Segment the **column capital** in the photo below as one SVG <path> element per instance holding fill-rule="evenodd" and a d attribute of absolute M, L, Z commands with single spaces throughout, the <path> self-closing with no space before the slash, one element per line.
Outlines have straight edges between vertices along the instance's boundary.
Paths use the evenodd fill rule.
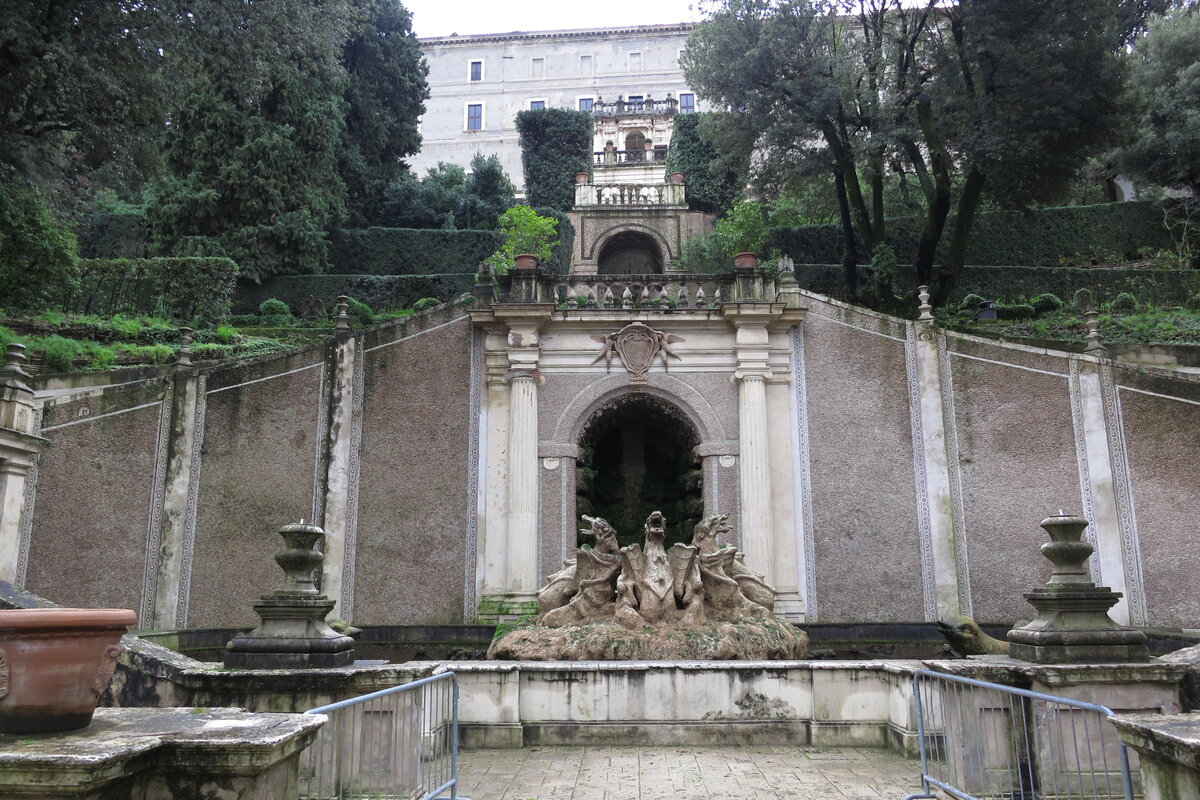
<path fill-rule="evenodd" d="M 723 304 L 721 310 L 724 318 L 738 329 L 750 326 L 759 326 L 773 330 L 791 328 L 801 323 L 808 312 L 805 308 L 791 307 L 781 302 L 738 302 Z"/>
<path fill-rule="evenodd" d="M 748 365 L 744 367 L 740 366 L 735 370 L 733 377 L 736 382 L 743 382 L 753 380 L 768 380 L 774 377 L 774 373 L 768 366 Z"/>

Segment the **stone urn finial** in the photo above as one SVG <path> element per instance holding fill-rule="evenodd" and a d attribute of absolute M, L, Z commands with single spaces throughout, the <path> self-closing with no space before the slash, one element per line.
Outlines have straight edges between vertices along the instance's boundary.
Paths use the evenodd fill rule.
<path fill-rule="evenodd" d="M 917 286 L 919 303 L 918 310 L 918 320 L 924 322 L 930 322 L 934 320 L 932 309 L 930 302 L 930 294 L 928 285 Z"/>
<path fill-rule="evenodd" d="M 349 297 L 345 295 L 340 295 L 337 299 L 337 303 L 336 308 L 337 312 L 336 323 L 336 330 L 342 331 L 346 330 L 350 330 L 350 324 L 348 312 L 349 304 Z"/>
<path fill-rule="evenodd" d="M 1107 355 L 1107 348 L 1104 343 L 1100 329 L 1099 315 L 1097 311 L 1092 310 L 1084 313 L 1084 322 L 1087 330 L 1086 339 L 1085 352 L 1099 356 L 1103 356 Z"/>
<path fill-rule="evenodd" d="M 4 387 L 32 393 L 32 391 L 24 381 L 33 377 L 24 369 L 23 365 L 27 358 L 25 354 L 26 346 L 19 342 L 11 342 L 6 346 L 5 363 L 0 372 L 0 387 Z"/>
<path fill-rule="evenodd" d="M 335 632 L 324 620 L 336 603 L 320 593 L 314 578 L 324 561 L 324 554 L 316 547 L 325 535 L 322 527 L 302 522 L 283 526 L 277 530 L 285 544 L 284 549 L 275 554 L 275 561 L 285 572 L 285 580 L 274 590 L 253 605 L 261 621 L 258 627 L 246 634 L 235 638 L 228 645 L 224 661 L 225 667 L 247 669 L 291 669 L 346 666 L 354 662 L 353 638 Z"/>
<path fill-rule="evenodd" d="M 1121 594 L 1094 583 L 1085 564 L 1093 551 L 1092 545 L 1082 539 L 1089 523 L 1086 518 L 1059 513 L 1042 521 L 1040 525 L 1050 536 L 1051 541 L 1041 545 L 1040 552 L 1055 565 L 1051 577 L 1044 587 L 1023 595 L 1037 611 L 1037 617 L 1026 625 L 1008 632 L 1011 656 L 1016 659 L 1045 664 L 1143 662 L 1149 660 L 1145 633 L 1119 625 L 1109 617 L 1108 610 L 1119 601 Z"/>
<path fill-rule="evenodd" d="M 176 364 L 180 366 L 190 366 L 192 362 L 192 355 L 191 344 L 193 340 L 193 330 L 187 326 L 182 326 L 179 328 L 180 338 L 180 347 L 176 357 Z"/>

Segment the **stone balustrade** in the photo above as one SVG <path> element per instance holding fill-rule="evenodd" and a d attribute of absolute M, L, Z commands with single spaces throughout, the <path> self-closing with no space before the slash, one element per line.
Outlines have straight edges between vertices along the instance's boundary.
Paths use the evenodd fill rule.
<path fill-rule="evenodd" d="M 631 184 L 576 184 L 575 206 L 686 206 L 685 185 L 673 183 Z"/>
<path fill-rule="evenodd" d="M 729 291 L 722 288 L 727 282 L 726 276 L 693 275 L 663 276 L 659 279 L 646 276 L 604 276 L 570 275 L 555 277 L 548 287 L 549 291 L 546 301 L 567 309 L 676 309 L 681 310 L 718 308 Z"/>
<path fill-rule="evenodd" d="M 628 165 L 637 166 L 656 163 L 665 163 L 669 153 L 669 147 L 659 147 L 628 150 L 609 149 L 593 152 L 593 163 L 598 166 L 621 166 Z"/>

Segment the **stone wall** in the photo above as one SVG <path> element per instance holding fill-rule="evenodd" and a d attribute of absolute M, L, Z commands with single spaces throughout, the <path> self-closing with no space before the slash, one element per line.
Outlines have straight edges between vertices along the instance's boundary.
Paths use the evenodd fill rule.
<path fill-rule="evenodd" d="M 595 364 L 595 336 L 626 324 L 621 312 L 557 312 L 542 332 L 536 411 L 537 545 L 524 550 L 505 528 L 508 397 L 506 338 L 446 307 L 278 357 L 178 369 L 122 386 L 54 390 L 43 398 L 42 432 L 49 441 L 25 501 L 18 584 L 62 604 L 136 607 L 142 628 L 252 625 L 251 601 L 277 583 L 277 525 L 303 518 L 321 521 L 327 532 L 324 589 L 340 604 L 333 614 L 367 624 L 427 624 L 472 621 L 487 587 L 503 587 L 513 574 L 542 581 L 575 544 L 574 472 L 582 426 L 608 400 L 635 389 L 674 403 L 698 434 L 705 509 L 738 517 L 745 498 L 740 488 L 739 405 L 731 327 L 718 309 L 646 316 L 652 326 L 684 335 L 668 373 L 657 361 L 643 383 L 631 384 L 622 366 Z M 1199 570 L 1200 377 L 1148 368 L 1127 369 L 1104 358 L 1005 344 L 877 315 L 806 293 L 807 318 L 793 330 L 774 330 L 767 345 L 770 470 L 790 477 L 773 491 L 773 554 L 735 529 L 735 543 L 765 559 L 789 594 L 793 617 L 813 622 L 916 622 L 966 612 L 986 623 L 1011 623 L 1032 613 L 1021 595 L 1047 578 L 1039 520 L 1061 510 L 1089 517 L 1095 578 L 1125 595 L 1113 616 L 1137 625 L 1195 628 L 1200 598 L 1181 590 Z M 506 560 L 512 551 L 531 554 L 518 566 Z"/>

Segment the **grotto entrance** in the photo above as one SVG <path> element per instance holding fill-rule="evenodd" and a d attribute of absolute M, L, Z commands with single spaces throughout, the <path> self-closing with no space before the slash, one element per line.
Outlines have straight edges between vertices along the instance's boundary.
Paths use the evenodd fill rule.
<path fill-rule="evenodd" d="M 694 449 L 700 440 L 697 431 L 681 410 L 666 400 L 646 393 L 632 392 L 617 398 L 601 407 L 588 422 L 580 439 L 579 469 L 576 488 L 577 514 L 603 517 L 617 530 L 621 546 L 643 541 L 643 522 L 654 511 L 661 511 L 667 519 L 665 545 L 690 542 L 693 528 L 703 515 L 702 474 Z"/>
<path fill-rule="evenodd" d="M 622 274 L 626 275 L 659 274 L 663 272 L 662 258 L 658 245 L 649 235 L 636 231 L 624 231 L 616 234 L 604 244 L 598 259 L 598 272 L 603 275 Z"/>

